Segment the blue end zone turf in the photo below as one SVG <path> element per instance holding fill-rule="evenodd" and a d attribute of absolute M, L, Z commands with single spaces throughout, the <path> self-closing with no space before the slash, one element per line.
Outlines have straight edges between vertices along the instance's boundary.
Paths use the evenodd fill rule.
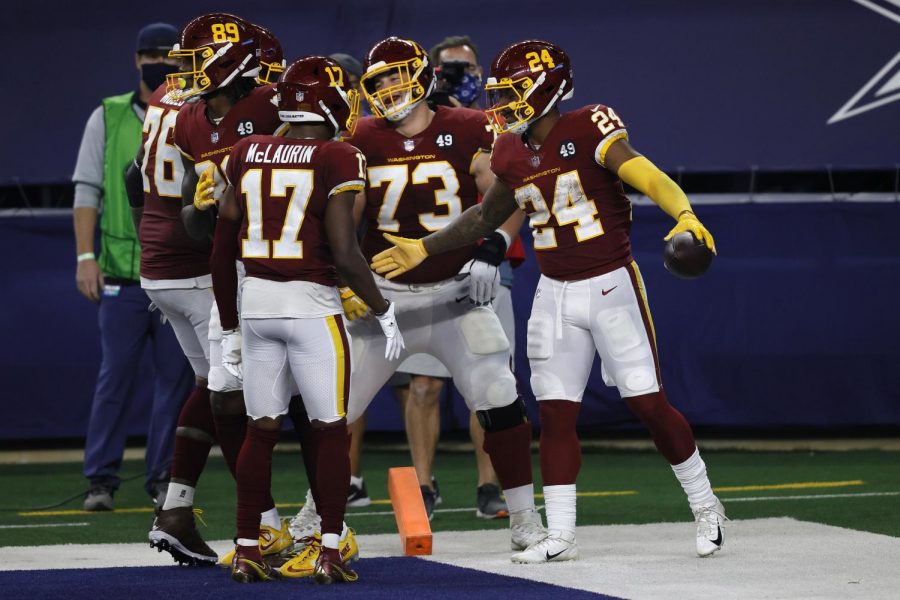
<path fill-rule="evenodd" d="M 518 600 L 556 598 L 575 600 L 582 598 L 611 599 L 615 597 L 452 566 L 415 558 L 373 558 L 357 562 L 360 578 L 357 583 L 326 586 L 318 586 L 309 578 L 251 585 L 242 585 L 231 581 L 225 568 L 192 569 L 175 567 L 159 567 L 104 569 L 77 569 L 0 572 L 0 584 L 3 598 L 56 598 L 102 600 L 151 598 L 155 600 L 170 598 L 177 600 L 220 600 L 240 594 L 240 598 L 258 598 L 267 600 L 292 591 L 324 597 L 356 598 L 370 600 L 393 600 L 406 597 L 424 600 L 446 600 L 452 598 L 514 598 Z M 522 566 L 522 569 L 543 568 Z"/>

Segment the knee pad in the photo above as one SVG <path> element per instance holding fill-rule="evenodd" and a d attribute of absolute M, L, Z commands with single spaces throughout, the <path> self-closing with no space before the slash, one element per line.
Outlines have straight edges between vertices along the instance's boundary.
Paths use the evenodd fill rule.
<path fill-rule="evenodd" d="M 477 418 L 483 429 L 487 432 L 496 432 L 506 430 L 528 422 L 527 412 L 523 401 L 520 396 L 512 403 L 502 407 L 476 411 Z"/>
<path fill-rule="evenodd" d="M 553 356 L 554 319 L 551 314 L 543 311 L 535 310 L 529 319 L 527 327 L 527 355 L 529 359 L 540 360 L 546 360 Z"/>
<path fill-rule="evenodd" d="M 548 370 L 537 370 L 533 369 L 530 380 L 533 393 L 537 399 L 567 399 L 563 382 L 561 378 Z"/>
<path fill-rule="evenodd" d="M 645 337 L 634 321 L 631 313 L 627 308 L 617 307 L 599 312 L 596 318 L 597 324 L 605 341 L 608 352 L 612 358 L 622 361 L 632 361 L 647 357 L 651 352 L 649 344 L 644 344 Z"/>
<path fill-rule="evenodd" d="M 515 378 L 507 367 L 500 367 L 494 360 L 481 362 L 465 375 L 467 387 L 460 386 L 460 390 L 472 410 L 488 410 L 492 408 L 508 405 L 511 398 L 516 398 L 518 394 Z"/>
<path fill-rule="evenodd" d="M 487 307 L 476 307 L 464 315 L 460 322 L 460 327 L 467 346 L 470 352 L 479 355 L 487 355 L 509 350 L 509 342 L 498 318 L 492 309 Z"/>
<path fill-rule="evenodd" d="M 660 391 L 654 367 L 642 365 L 636 367 L 621 369 L 617 375 L 616 384 L 622 397 L 627 397 L 641 395 Z"/>

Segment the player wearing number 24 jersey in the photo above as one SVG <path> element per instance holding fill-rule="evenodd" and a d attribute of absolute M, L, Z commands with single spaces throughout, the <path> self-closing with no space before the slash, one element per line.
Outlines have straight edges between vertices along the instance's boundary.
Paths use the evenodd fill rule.
<path fill-rule="evenodd" d="M 714 250 L 713 238 L 697 218 L 681 188 L 629 145 L 628 133 L 620 116 L 610 107 L 596 103 L 561 115 L 557 104 L 574 93 L 569 57 L 557 45 L 541 41 L 524 41 L 508 47 L 494 60 L 486 88 L 493 104 L 486 112 L 499 136 L 494 146 L 491 166 L 497 178 L 481 205 L 471 208 L 447 228 L 419 240 L 395 239 L 396 246 L 374 257 L 373 267 L 390 279 L 406 273 L 425 258 L 472 242 L 520 209 L 528 214 L 534 233 L 534 245 L 541 272 L 527 331 L 532 390 L 539 401 L 541 422 L 541 464 L 549 534 L 545 540 L 513 556 L 514 562 L 533 563 L 576 559 L 579 553 L 575 539 L 575 482 L 582 460 L 575 426 L 595 352 L 600 354 L 604 382 L 616 386 L 627 405 L 649 429 L 659 450 L 671 464 L 695 514 L 697 553 L 705 557 L 721 548 L 724 510 L 712 491 L 689 424 L 668 401 L 660 379 L 655 338 L 643 283 L 630 249 L 631 206 L 623 190 L 623 180 L 649 197 L 678 222 L 667 237 L 688 230 Z"/>

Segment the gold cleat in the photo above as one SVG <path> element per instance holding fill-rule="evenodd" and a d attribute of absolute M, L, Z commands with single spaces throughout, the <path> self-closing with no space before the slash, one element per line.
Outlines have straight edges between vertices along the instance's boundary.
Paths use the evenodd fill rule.
<path fill-rule="evenodd" d="M 297 541 L 295 554 L 278 569 L 281 576 L 287 578 L 299 578 L 311 576 L 315 573 L 315 567 L 321 553 L 321 533 L 317 532 L 312 536 L 303 538 Z M 359 558 L 359 546 L 353 529 L 348 527 L 348 533 L 340 542 L 339 548 L 341 563 L 348 564 Z"/>
<path fill-rule="evenodd" d="M 266 562 L 273 567 L 277 568 L 282 562 L 277 555 L 290 548 L 293 544 L 293 539 L 289 530 L 290 519 L 282 519 L 280 530 L 264 525 L 260 525 L 259 540 L 259 549 Z M 218 565 L 230 567 L 236 552 L 232 550 L 222 557 Z"/>
<path fill-rule="evenodd" d="M 244 555 L 232 550 L 234 557 L 231 567 L 231 579 L 239 583 L 250 583 L 270 581 L 277 577 L 277 571 L 273 570 L 264 560 L 260 562 Z"/>

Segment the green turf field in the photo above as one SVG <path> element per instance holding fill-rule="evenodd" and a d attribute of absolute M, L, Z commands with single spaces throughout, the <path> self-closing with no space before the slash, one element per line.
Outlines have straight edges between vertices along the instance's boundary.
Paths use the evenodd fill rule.
<path fill-rule="evenodd" d="M 783 516 L 900 537 L 900 453 L 876 451 L 819 452 L 752 452 L 722 451 L 704 453 L 711 479 L 719 494 L 731 519 Z M 140 476 L 124 483 L 115 496 L 115 513 L 82 513 L 80 497 L 54 509 L 37 510 L 76 493 L 85 486 L 78 463 L 29 465 L 0 465 L 3 499 L 0 514 L 0 546 L 62 543 L 143 542 L 153 516 Z M 692 520 L 683 494 L 667 463 L 656 453 L 635 451 L 585 450 L 579 481 L 578 524 L 620 524 Z M 507 521 L 491 522 L 474 517 L 476 479 L 474 457 L 470 452 L 439 452 L 435 469 L 443 499 L 431 526 L 436 531 L 507 527 Z M 350 510 L 346 521 L 360 533 L 396 532 L 392 514 L 371 514 L 390 511 L 386 488 L 386 468 L 410 464 L 407 452 L 367 450 L 364 465 L 367 488 L 374 501 L 371 507 Z M 198 488 L 196 500 L 208 526 L 200 529 L 206 539 L 224 539 L 234 536 L 234 484 L 221 458 L 211 458 Z M 299 453 L 277 452 L 274 460 L 273 491 L 283 516 L 294 515 L 305 496 L 306 482 Z M 120 470 L 123 477 L 139 474 L 143 463 L 128 460 Z M 86 526 L 12 528 L 8 526 L 61 524 L 87 522 Z M 535 474 L 540 473 L 535 453 Z"/>

